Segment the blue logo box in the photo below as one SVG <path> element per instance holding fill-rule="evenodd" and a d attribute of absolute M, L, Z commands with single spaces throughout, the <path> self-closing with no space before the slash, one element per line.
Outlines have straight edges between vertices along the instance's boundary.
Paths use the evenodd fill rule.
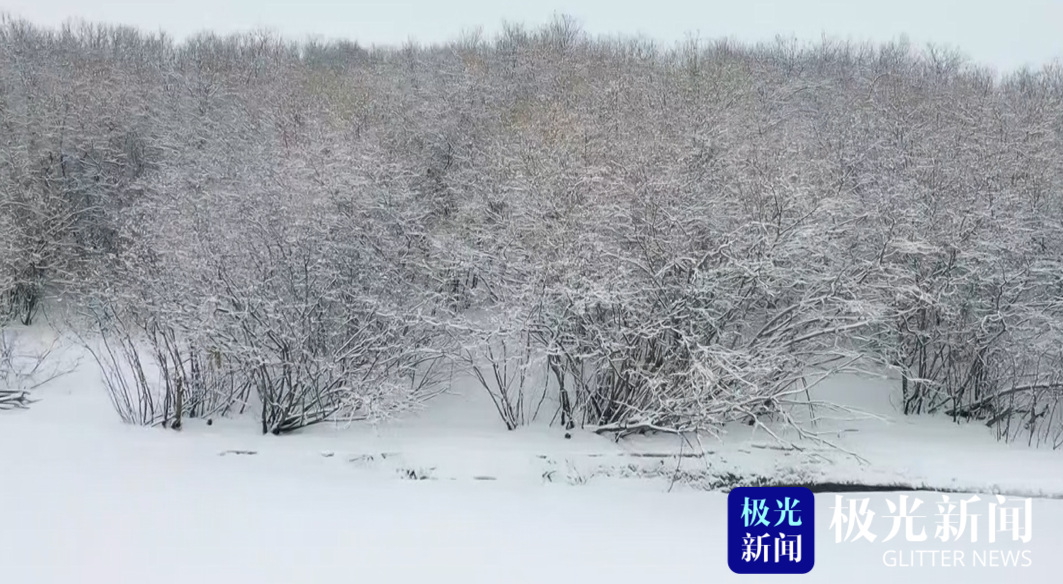
<path fill-rule="evenodd" d="M 815 500 L 812 491 L 803 487 L 738 487 L 729 492 L 727 508 L 728 520 L 727 551 L 729 568 L 736 574 L 805 574 L 811 571 L 814 565 L 815 537 Z"/>

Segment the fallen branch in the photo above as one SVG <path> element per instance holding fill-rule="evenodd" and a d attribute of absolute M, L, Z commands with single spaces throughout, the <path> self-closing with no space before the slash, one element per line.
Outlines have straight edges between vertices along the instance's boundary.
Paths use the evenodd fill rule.
<path fill-rule="evenodd" d="M 35 400 L 29 399 L 29 392 L 24 390 L 16 390 L 6 389 L 0 391 L 0 410 L 27 409 Z"/>

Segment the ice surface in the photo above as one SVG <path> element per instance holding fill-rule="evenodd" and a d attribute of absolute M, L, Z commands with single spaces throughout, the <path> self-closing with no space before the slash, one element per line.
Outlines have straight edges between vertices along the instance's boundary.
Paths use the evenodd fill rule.
<path fill-rule="evenodd" d="M 103 582 L 297 584 L 352 582 L 568 583 L 749 582 L 781 580 L 731 574 L 725 560 L 725 494 L 669 484 L 677 459 L 634 456 L 675 452 L 675 439 L 649 438 L 618 443 L 589 433 L 576 432 L 570 440 L 543 424 L 507 433 L 473 387 L 442 399 L 418 414 L 392 424 L 341 429 L 325 426 L 293 437 L 258 436 L 252 420 L 189 423 L 183 432 L 126 427 L 119 423 L 88 364 L 34 393 L 42 400 L 27 411 L 0 412 L 0 582 L 14 584 Z M 839 444 L 866 459 L 865 463 L 820 447 L 783 451 L 768 437 L 738 427 L 718 441 L 706 439 L 701 458 L 684 459 L 683 469 L 829 479 L 917 480 L 970 490 L 992 485 L 1051 494 L 1063 494 L 1061 452 L 996 443 L 986 428 L 931 418 L 898 418 L 892 410 L 889 384 L 843 377 L 823 387 L 819 396 L 846 401 L 890 419 L 834 422 Z M 885 542 L 836 543 L 829 527 L 834 495 L 817 495 L 817 558 L 809 582 L 936 582 L 947 576 L 962 582 L 1056 582 L 1063 564 L 1063 500 L 1034 500 L 1034 540 L 1022 547 L 1010 541 L 980 544 Z M 882 556 L 889 550 L 967 549 L 966 567 L 886 567 Z M 972 567 L 973 550 L 1029 550 L 1030 567 Z M 655 464 L 666 468 L 659 479 L 634 478 Z M 941 494 L 920 493 L 928 509 Z M 883 510 L 886 495 L 853 494 L 870 497 Z M 633 463 L 643 471 L 623 472 Z"/>

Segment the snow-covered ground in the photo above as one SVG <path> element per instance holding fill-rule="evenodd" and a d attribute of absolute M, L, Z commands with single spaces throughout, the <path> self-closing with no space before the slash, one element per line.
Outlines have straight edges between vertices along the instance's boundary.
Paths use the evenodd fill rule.
<path fill-rule="evenodd" d="M 699 451 L 665 436 L 621 441 L 575 431 L 571 439 L 542 424 L 507 433 L 475 386 L 461 386 L 414 415 L 379 426 L 323 427 L 288 437 L 258 436 L 252 420 L 223 420 L 209 427 L 193 420 L 181 433 L 122 426 L 113 412 L 90 361 L 38 391 L 31 410 L 0 412 L 0 584 L 107 582 L 297 584 L 348 582 L 580 582 L 749 582 L 784 579 L 733 575 L 726 563 L 726 493 L 698 488 L 764 476 L 784 481 L 902 483 L 980 493 L 994 492 L 1063 496 L 1063 452 L 996 443 L 984 426 L 958 426 L 942 419 L 897 417 L 893 383 L 852 378 L 833 379 L 814 396 L 854 405 L 886 418 L 824 422 L 817 428 L 854 457 L 829 447 L 798 443 L 802 450 L 786 450 L 768 436 L 739 426 L 718 440 L 705 438 Z M 1033 538 L 1025 544 L 1007 537 L 989 544 L 984 531 L 978 544 L 936 541 L 928 518 L 929 542 L 881 541 L 890 531 L 888 501 L 896 502 L 899 494 L 848 493 L 846 497 L 871 497 L 878 542 L 836 543 L 830 527 L 835 494 L 817 494 L 817 565 L 807 578 L 815 582 L 929 582 L 955 576 L 963 582 L 1056 582 L 1063 565 L 1063 501 L 1040 497 L 1033 501 Z M 888 567 L 889 550 L 900 550 L 903 563 L 919 562 L 916 550 L 964 550 L 964 566 L 940 567 L 940 555 L 923 553 L 924 567 Z M 975 566 L 975 552 L 988 554 L 1027 551 L 1016 567 Z M 941 494 L 921 491 L 922 514 L 933 515 Z"/>

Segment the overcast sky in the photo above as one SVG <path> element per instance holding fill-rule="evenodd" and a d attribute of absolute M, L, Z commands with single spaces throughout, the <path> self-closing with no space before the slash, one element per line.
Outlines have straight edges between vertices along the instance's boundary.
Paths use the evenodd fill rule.
<path fill-rule="evenodd" d="M 932 42 L 957 47 L 979 62 L 1005 70 L 1027 64 L 1037 66 L 1063 56 L 1063 0 L 645 0 L 526 0 L 520 3 L 485 0 L 311 0 L 280 2 L 275 0 L 170 0 L 143 2 L 131 0 L 0 0 L 0 10 L 41 24 L 56 25 L 71 17 L 168 31 L 178 38 L 206 29 L 222 32 L 267 28 L 292 37 L 352 38 L 364 44 L 397 44 L 411 38 L 424 42 L 444 41 L 471 27 L 482 26 L 491 33 L 505 20 L 536 24 L 547 21 L 554 12 L 574 15 L 590 33 L 640 34 L 670 43 L 694 32 L 705 39 L 729 35 L 744 40 L 769 40 L 778 34 L 815 41 L 823 35 L 858 40 L 889 40 L 905 33 L 916 43 Z"/>

